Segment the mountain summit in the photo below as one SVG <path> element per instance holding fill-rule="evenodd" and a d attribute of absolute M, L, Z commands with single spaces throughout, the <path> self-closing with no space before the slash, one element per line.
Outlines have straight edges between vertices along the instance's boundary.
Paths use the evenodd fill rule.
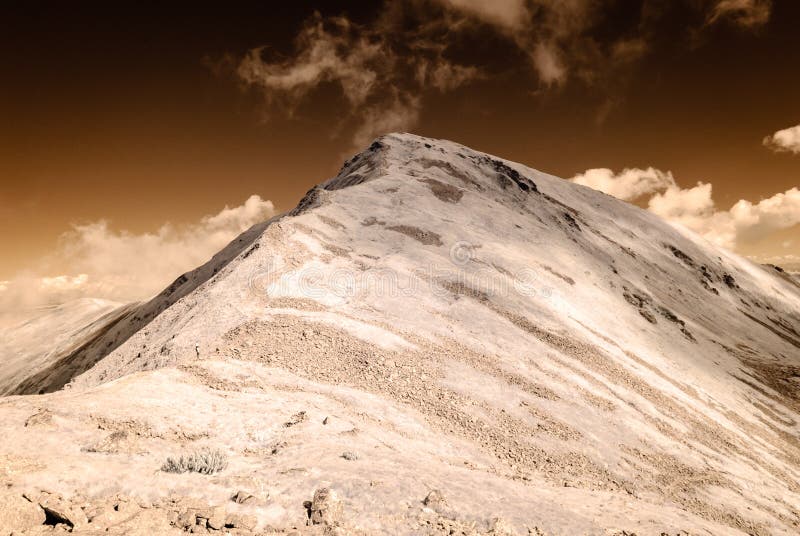
<path fill-rule="evenodd" d="M 310 190 L 293 211 L 250 229 L 201 268 L 182 276 L 152 301 L 132 308 L 85 344 L 18 384 L 16 395 L 68 388 L 42 396 L 15 396 L 2 400 L 0 459 L 8 459 L 6 499 L 48 512 L 46 502 L 54 497 L 73 515 L 61 514 L 77 530 L 106 530 L 112 534 L 183 532 L 200 523 L 207 532 L 226 527 L 238 533 L 441 534 L 796 534 L 800 527 L 800 285 L 785 273 L 753 264 L 643 210 L 593 190 L 451 142 L 391 133 L 345 163 L 338 175 Z M 213 475 L 158 471 L 166 459 L 187 452 L 224 454 L 228 466 Z M 132 505 L 122 516 L 114 501 Z"/>

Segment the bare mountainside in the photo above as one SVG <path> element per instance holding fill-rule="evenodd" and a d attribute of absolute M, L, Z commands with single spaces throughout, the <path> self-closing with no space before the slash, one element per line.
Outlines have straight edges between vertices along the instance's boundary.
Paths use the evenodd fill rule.
<path fill-rule="evenodd" d="M 0 475 L 5 483 L 0 529 L 65 530 L 88 534 L 159 534 L 226 531 L 233 534 L 542 534 L 554 535 L 797 534 L 800 521 L 800 393 L 800 289 L 794 279 L 717 248 L 647 212 L 603 194 L 451 142 L 392 133 L 346 163 L 338 176 L 311 190 L 293 211 L 248 231 L 206 265 L 187 275 L 97 340 L 70 365 L 85 371 L 60 391 L 40 396 L 13 396 L 0 400 Z M 58 388 L 44 376 L 32 389 Z"/>

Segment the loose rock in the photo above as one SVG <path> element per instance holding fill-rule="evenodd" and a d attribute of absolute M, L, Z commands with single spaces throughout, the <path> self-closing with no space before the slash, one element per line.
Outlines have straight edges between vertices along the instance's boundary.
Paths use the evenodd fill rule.
<path fill-rule="evenodd" d="M 333 490 L 329 488 L 319 488 L 314 494 L 310 509 L 311 510 L 310 517 L 311 524 L 318 525 L 326 525 L 333 526 L 337 525 L 341 522 L 343 513 L 343 507 L 337 493 Z"/>

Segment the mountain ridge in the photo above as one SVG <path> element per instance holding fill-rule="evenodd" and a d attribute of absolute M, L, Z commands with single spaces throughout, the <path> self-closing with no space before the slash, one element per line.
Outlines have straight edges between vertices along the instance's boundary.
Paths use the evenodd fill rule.
<path fill-rule="evenodd" d="M 800 522 L 800 444 L 798 440 L 800 357 L 800 292 L 790 281 L 667 223 L 652 214 L 601 193 L 454 143 L 406 134 L 390 134 L 349 160 L 335 177 L 310 190 L 295 209 L 245 233 L 212 262 L 188 274 L 149 305 L 157 314 L 62 390 L 36 400 L 76 430 L 67 445 L 103 440 L 93 423 L 104 422 L 104 430 L 144 429 L 104 458 L 50 448 L 74 462 L 144 471 L 169 453 L 170 437 L 192 437 L 183 444 L 223 448 L 233 465 L 203 488 L 180 492 L 218 505 L 238 482 L 267 482 L 271 493 L 253 513 L 262 525 L 303 526 L 303 498 L 322 485 L 338 490 L 348 510 L 342 526 L 353 533 L 413 534 L 422 523 L 430 532 L 471 523 L 479 533 L 492 533 L 492 518 L 500 516 L 518 533 L 528 527 L 547 534 L 670 533 L 680 530 L 718 534 L 792 534 Z M 8 417 L 0 432 L 13 436 L 16 456 L 45 437 L 45 430 L 20 428 L 33 403 L 28 397 L 10 397 L 0 408 Z M 146 484 L 127 483 L 126 493 L 137 496 L 176 492 L 173 477 L 159 474 Z M 106 481 L 71 473 L 60 476 L 62 492 Z M 420 502 L 435 488 L 445 495 L 449 508 L 428 508 Z M 134 446 L 145 454 L 129 458 L 126 449 Z"/>

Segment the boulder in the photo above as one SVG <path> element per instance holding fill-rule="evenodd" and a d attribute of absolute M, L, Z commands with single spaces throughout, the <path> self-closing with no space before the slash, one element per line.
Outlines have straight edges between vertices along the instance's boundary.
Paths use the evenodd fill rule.
<path fill-rule="evenodd" d="M 46 518 L 45 513 L 38 505 L 28 500 L 20 495 L 9 493 L 2 493 L 0 496 L 0 533 L 5 534 L 23 531 L 43 524 Z"/>
<path fill-rule="evenodd" d="M 57 494 L 53 494 L 46 491 L 43 491 L 37 494 L 26 494 L 26 497 L 33 502 L 37 502 L 46 515 L 49 524 L 64 524 L 74 528 L 81 527 L 88 523 L 88 518 L 81 508 L 72 504 Z"/>

